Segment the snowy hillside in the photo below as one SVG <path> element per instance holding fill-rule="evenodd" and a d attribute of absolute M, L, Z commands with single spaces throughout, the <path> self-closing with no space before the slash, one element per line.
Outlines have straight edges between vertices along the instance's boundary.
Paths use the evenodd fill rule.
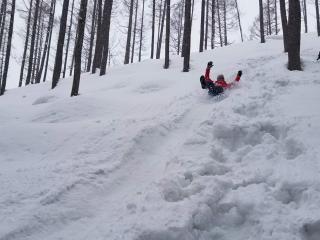
<path fill-rule="evenodd" d="M 305 35 L 302 40 L 303 72 L 290 72 L 285 69 L 286 56 L 282 51 L 282 38 L 270 39 L 264 46 L 254 41 L 192 55 L 192 69 L 190 73 L 182 73 L 182 58 L 172 59 L 170 70 L 162 70 L 163 61 L 148 61 L 138 64 L 111 69 L 105 77 L 84 75 L 80 85 L 81 96 L 70 98 L 71 80 L 65 80 L 53 91 L 48 84 L 10 90 L 0 99 L 0 240 L 55 240 L 59 239 L 68 240 L 239 240 L 320 240 L 320 154 L 320 64 L 314 61 L 320 39 L 312 35 Z M 214 62 L 212 77 L 222 72 L 231 81 L 239 69 L 243 70 L 243 77 L 238 85 L 221 97 L 211 98 L 200 88 L 199 79 L 209 59 Z"/>

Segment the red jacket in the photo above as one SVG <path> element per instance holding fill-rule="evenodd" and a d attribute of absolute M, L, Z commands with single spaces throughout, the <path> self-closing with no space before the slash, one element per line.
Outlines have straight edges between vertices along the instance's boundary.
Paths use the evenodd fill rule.
<path fill-rule="evenodd" d="M 236 82 L 240 81 L 240 76 L 237 75 L 234 81 L 235 81 L 235 82 L 228 83 L 224 80 L 217 80 L 215 83 L 216 86 L 220 86 L 224 88 L 229 88 L 233 86 L 234 84 Z"/>

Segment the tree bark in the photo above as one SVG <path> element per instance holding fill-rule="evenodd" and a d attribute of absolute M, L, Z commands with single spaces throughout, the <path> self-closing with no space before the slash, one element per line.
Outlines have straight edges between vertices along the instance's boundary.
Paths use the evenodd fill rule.
<path fill-rule="evenodd" d="M 244 41 L 243 36 L 241 21 L 239 9 L 238 5 L 238 1 L 236 0 L 235 1 L 236 8 L 238 21 L 240 32 L 241 39 L 242 43 Z"/>
<path fill-rule="evenodd" d="M 289 8 L 288 29 L 288 68 L 290 71 L 295 70 L 301 70 L 300 52 L 301 34 L 301 11 L 300 4 L 299 0 L 289 0 Z"/>
<path fill-rule="evenodd" d="M 265 43 L 264 25 L 263 9 L 263 4 L 262 0 L 259 0 L 259 10 L 260 14 L 259 12 L 260 18 L 260 35 L 261 43 Z"/>
<path fill-rule="evenodd" d="M 95 74 L 98 67 L 100 68 L 101 63 L 102 51 L 103 50 L 102 48 L 103 44 L 101 35 L 102 35 L 101 29 L 102 27 L 102 0 L 98 0 L 98 16 L 97 23 L 98 21 L 97 28 L 97 32 L 95 48 L 95 52 L 93 61 L 92 66 L 92 74 Z"/>
<path fill-rule="evenodd" d="M 50 16 L 47 29 L 45 43 L 42 57 L 39 70 L 37 73 L 36 78 L 36 83 L 40 83 L 41 79 L 42 72 L 44 67 L 45 59 L 46 57 L 49 44 L 50 36 L 51 29 L 53 28 L 54 14 L 55 0 L 52 0 L 50 8 Z"/>
<path fill-rule="evenodd" d="M 12 0 L 11 7 L 10 19 L 8 36 L 6 53 L 4 70 L 3 73 L 2 83 L 1 84 L 0 95 L 2 95 L 5 93 L 6 87 L 7 75 L 9 66 L 11 51 L 11 46 L 13 30 L 14 23 L 15 7 L 15 0 Z"/>
<path fill-rule="evenodd" d="M 204 36 L 204 28 L 205 12 L 205 0 L 202 0 L 201 3 L 201 14 L 200 31 L 200 37 L 199 52 L 203 52 Z"/>
<path fill-rule="evenodd" d="M 143 0 L 142 13 L 141 23 L 140 30 L 140 38 L 139 53 L 138 59 L 139 63 L 141 61 L 142 47 L 143 37 L 144 21 L 144 12 L 145 4 L 145 0 Z"/>
<path fill-rule="evenodd" d="M 155 0 L 153 0 L 152 11 L 152 30 L 151 45 L 151 59 L 153 59 L 154 55 L 154 48 L 155 32 L 155 4 L 156 4 Z"/>
<path fill-rule="evenodd" d="M 81 58 L 83 43 L 84 34 L 86 17 L 87 7 L 87 0 L 81 0 L 81 1 L 78 20 L 77 33 L 78 37 L 76 40 L 75 47 L 76 45 L 75 58 L 74 76 L 71 94 L 71 96 L 77 96 L 78 94 L 80 81 L 81 71 Z"/>
<path fill-rule="evenodd" d="M 53 73 L 52 84 L 52 89 L 56 87 L 58 83 L 60 77 L 62 65 L 62 57 L 63 53 L 64 41 L 66 29 L 66 25 L 68 13 L 69 0 L 64 0 L 62 9 L 62 13 L 60 21 L 60 26 L 58 40 L 57 44 L 55 61 Z"/>
<path fill-rule="evenodd" d="M 131 52 L 131 63 L 133 63 L 135 51 L 136 36 L 137 24 L 138 8 L 138 6 L 139 0 L 136 1 L 135 15 L 135 19 L 133 31 L 133 38 Z"/>
<path fill-rule="evenodd" d="M 166 0 L 166 10 L 167 8 L 166 15 L 166 31 L 165 48 L 165 60 L 164 69 L 168 69 L 169 67 L 169 57 L 170 39 L 170 19 L 171 15 L 170 10 L 171 5 L 170 0 Z"/>
<path fill-rule="evenodd" d="M 226 18 L 227 14 L 226 3 L 227 0 L 224 0 L 223 8 L 224 12 L 224 45 L 226 46 L 228 45 L 227 34 L 227 16 Z"/>
<path fill-rule="evenodd" d="M 216 23 L 215 18 L 215 1 L 217 0 L 212 0 L 212 14 L 211 18 L 212 16 L 211 31 L 211 49 L 214 49 L 215 45 L 215 21 Z"/>
<path fill-rule="evenodd" d="M 75 0 L 72 1 L 71 12 L 69 26 L 67 40 L 66 48 L 65 53 L 64 62 L 63 73 L 63 77 L 64 79 L 66 75 L 66 71 L 68 58 L 69 49 L 71 36 L 71 32 L 73 23 L 74 7 L 74 2 Z"/>
<path fill-rule="evenodd" d="M 286 5 L 285 0 L 279 0 L 280 6 L 280 10 L 282 26 L 283 34 L 284 52 L 288 52 L 288 27 L 287 20 Z"/>
<path fill-rule="evenodd" d="M 185 11 L 184 30 L 183 45 L 184 51 L 183 49 L 184 55 L 184 59 L 183 72 L 189 72 L 190 66 L 190 56 L 191 38 L 191 0 L 185 0 Z"/>
<path fill-rule="evenodd" d="M 217 0 L 217 6 L 218 22 L 219 33 L 220 41 L 220 45 L 222 48 L 223 44 L 222 31 L 221 24 L 220 9 L 220 5 L 219 0 Z"/>
<path fill-rule="evenodd" d="M 315 0 L 316 17 L 317 29 L 318 36 L 320 36 L 320 26 L 319 11 L 319 4 L 318 0 Z"/>
<path fill-rule="evenodd" d="M 30 84 L 31 81 L 32 69 L 35 67 L 33 63 L 34 63 L 34 54 L 35 42 L 36 34 L 38 19 L 39 7 L 40 1 L 38 0 L 36 0 L 35 6 L 35 10 L 33 22 L 32 33 L 31 38 L 31 42 L 29 56 L 29 62 L 27 75 L 26 80 L 26 85 Z"/>
<path fill-rule="evenodd" d="M 131 37 L 132 27 L 133 10 L 134 5 L 133 7 L 134 0 L 131 0 L 129 13 L 129 17 L 128 28 L 127 37 L 126 46 L 125 57 L 124 64 L 129 64 L 130 56 Z"/>
<path fill-rule="evenodd" d="M 109 48 L 109 36 L 110 32 L 111 16 L 112 12 L 113 0 L 106 0 L 105 3 L 103 20 L 102 29 L 102 33 L 101 35 L 103 44 L 102 47 L 103 50 L 102 55 L 100 67 L 100 76 L 105 75 L 106 71 L 106 67 L 108 58 Z"/>
<path fill-rule="evenodd" d="M 303 0 L 303 11 L 304 21 L 305 33 L 308 33 L 308 24 L 307 11 L 307 7 L 306 0 Z"/>
<path fill-rule="evenodd" d="M 158 39 L 157 46 L 156 59 L 159 59 L 161 55 L 162 41 L 163 36 L 164 22 L 166 15 L 165 17 L 166 13 L 166 3 L 167 5 L 166 1 L 168 0 L 165 0 L 164 5 L 162 16 L 161 23 L 160 31 Z"/>

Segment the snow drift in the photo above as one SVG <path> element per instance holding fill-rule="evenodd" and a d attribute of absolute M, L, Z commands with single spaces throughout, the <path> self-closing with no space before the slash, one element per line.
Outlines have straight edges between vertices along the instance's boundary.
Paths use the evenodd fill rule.
<path fill-rule="evenodd" d="M 302 45 L 303 72 L 288 72 L 285 66 L 287 57 L 282 51 L 282 39 L 278 37 L 270 39 L 263 45 L 253 41 L 192 55 L 191 73 L 182 73 L 182 58 L 172 59 L 170 70 L 162 70 L 162 61 L 151 61 L 111 69 L 105 77 L 94 75 L 83 75 L 80 86 L 80 96 L 70 99 L 71 79 L 62 80 L 56 90 L 50 90 L 49 83 L 10 90 L 0 100 L 0 183 L 0 240 L 26 239 L 39 240 L 67 239 L 154 240 L 242 240 L 247 239 L 320 240 L 320 168 L 319 164 L 320 122 L 320 65 L 314 61 L 319 39 L 312 35 L 304 35 Z M 230 81 L 241 68 L 244 73 L 240 83 L 221 97 L 211 98 L 200 88 L 199 77 L 210 59 L 214 62 L 212 77 L 222 72 Z"/>

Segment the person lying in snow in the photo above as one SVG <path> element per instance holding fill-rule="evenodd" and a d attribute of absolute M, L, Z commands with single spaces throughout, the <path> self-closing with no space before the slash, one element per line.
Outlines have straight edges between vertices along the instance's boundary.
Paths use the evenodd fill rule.
<path fill-rule="evenodd" d="M 237 75 L 234 81 L 235 82 L 227 83 L 225 80 L 224 75 L 220 74 L 215 82 L 210 78 L 210 71 L 213 66 L 213 64 L 211 60 L 210 62 L 208 62 L 205 74 L 205 76 L 201 76 L 200 81 L 203 89 L 209 89 L 209 94 L 214 96 L 220 94 L 224 92 L 224 89 L 227 89 L 232 87 L 237 82 L 239 82 L 242 75 L 242 71 L 240 70 Z"/>

